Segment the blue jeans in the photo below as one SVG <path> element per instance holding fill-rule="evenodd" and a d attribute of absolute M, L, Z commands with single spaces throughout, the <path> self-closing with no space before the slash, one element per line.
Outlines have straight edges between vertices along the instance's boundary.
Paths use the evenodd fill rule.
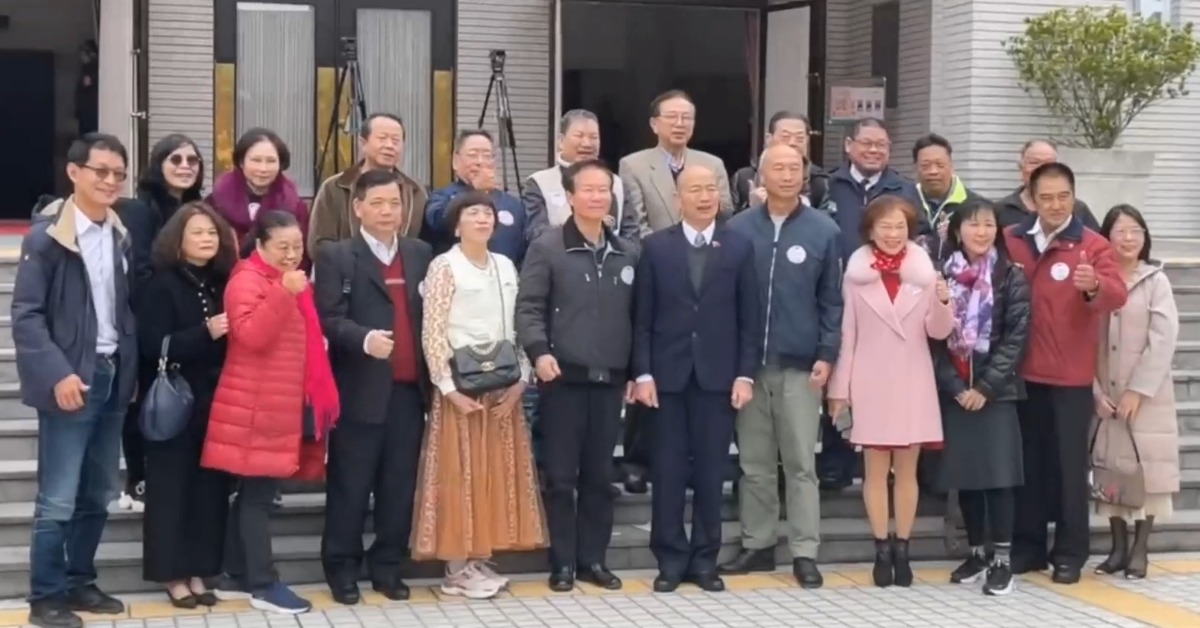
<path fill-rule="evenodd" d="M 114 398 L 118 365 L 107 359 L 98 359 L 94 377 L 86 394 L 84 408 L 77 412 L 39 412 L 38 466 L 37 470 L 38 492 L 36 501 L 30 554 L 31 572 L 30 577 L 31 601 L 63 595 L 70 589 L 93 584 L 97 576 L 94 559 L 108 515 L 107 507 L 119 486 L 119 462 L 122 425 L 129 400 Z"/>

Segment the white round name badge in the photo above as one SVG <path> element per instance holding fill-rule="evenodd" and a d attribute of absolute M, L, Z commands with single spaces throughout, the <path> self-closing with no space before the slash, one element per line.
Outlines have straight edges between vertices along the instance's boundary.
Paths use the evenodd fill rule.
<path fill-rule="evenodd" d="M 424 281 L 420 281 L 418 284 L 418 294 L 423 298 L 426 296 L 425 285 Z"/>
<path fill-rule="evenodd" d="M 500 210 L 497 215 L 497 218 L 500 223 L 505 226 L 512 226 L 515 220 L 513 215 L 510 211 L 506 210 Z"/>
<path fill-rule="evenodd" d="M 807 255 L 806 250 L 801 246 L 795 245 L 786 250 L 786 256 L 789 262 L 796 264 L 802 264 L 806 259 Z"/>
<path fill-rule="evenodd" d="M 1070 274 L 1070 270 L 1067 264 L 1062 262 L 1058 262 L 1053 265 L 1050 270 L 1050 274 L 1053 279 L 1057 281 L 1063 281 L 1068 278 Z"/>
<path fill-rule="evenodd" d="M 635 277 L 635 269 L 631 266 L 625 266 L 620 272 L 620 277 L 623 282 L 627 285 L 632 285 Z"/>

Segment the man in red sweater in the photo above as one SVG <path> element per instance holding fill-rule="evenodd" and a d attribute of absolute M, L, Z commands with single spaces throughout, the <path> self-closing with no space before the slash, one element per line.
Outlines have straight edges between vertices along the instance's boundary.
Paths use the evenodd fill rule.
<path fill-rule="evenodd" d="M 334 599 L 343 604 L 356 604 L 361 597 L 356 583 L 364 556 L 362 539 L 370 498 L 374 493 L 374 541 L 365 559 L 373 588 L 391 600 L 407 600 L 411 592 L 399 575 L 407 557 L 429 379 L 421 350 L 422 300 L 419 288 L 433 255 L 429 244 L 399 234 L 405 213 L 422 209 L 404 206 L 401 180 L 392 170 L 369 170 L 355 181 L 352 206 L 362 228 L 350 239 L 323 244 L 316 257 L 315 296 L 342 402 L 342 415 L 329 440 L 325 517 L 321 554 L 326 579 Z"/>
<path fill-rule="evenodd" d="M 1123 307 L 1128 293 L 1107 240 L 1087 227 L 1073 212 L 1075 201 L 1075 177 L 1069 166 L 1050 162 L 1034 169 L 1029 182 L 1037 213 L 1005 230 L 1005 243 L 1013 261 L 1022 266 L 1032 290 L 1032 323 L 1029 342 L 1021 371 L 1027 387 L 1027 400 L 1018 405 L 1024 452 L 1024 485 L 1017 494 L 1012 556 L 1012 573 L 1039 571 L 1053 565 L 1053 581 L 1066 585 L 1078 582 L 1089 548 L 1088 485 L 1089 464 L 1088 447 L 1089 428 L 1094 408 L 1092 389 L 1098 351 L 1098 327 L 1106 314 Z M 1047 522 L 1056 521 L 1055 547 L 1047 552 Z"/>

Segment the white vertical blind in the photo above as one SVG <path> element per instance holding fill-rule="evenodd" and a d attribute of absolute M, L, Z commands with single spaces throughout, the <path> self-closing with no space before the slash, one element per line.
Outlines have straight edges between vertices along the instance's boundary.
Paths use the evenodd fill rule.
<path fill-rule="evenodd" d="M 399 115 L 404 121 L 406 139 L 402 170 L 416 181 L 427 186 L 431 184 L 432 86 L 432 15 L 426 11 L 379 9 L 358 9 L 357 17 L 358 56 L 367 113 L 388 113 Z"/>
<path fill-rule="evenodd" d="M 237 107 L 236 114 L 238 135 L 253 127 L 264 127 L 275 131 L 288 145 L 291 155 L 291 166 L 287 173 L 297 186 L 302 197 L 314 194 L 315 138 L 315 12 L 312 6 L 254 2 L 239 2 L 237 17 L 237 74 L 236 81 Z"/>

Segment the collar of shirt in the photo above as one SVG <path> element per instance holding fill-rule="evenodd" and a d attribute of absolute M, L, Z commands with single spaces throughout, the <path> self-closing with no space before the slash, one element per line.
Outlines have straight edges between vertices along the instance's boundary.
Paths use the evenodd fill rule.
<path fill-rule="evenodd" d="M 1034 221 L 1034 226 L 1026 233 L 1033 236 L 1040 252 L 1044 252 L 1052 240 L 1069 226 L 1070 218 L 1051 232 L 1047 234 L 1044 230 L 1040 219 Z"/>
<path fill-rule="evenodd" d="M 697 234 L 702 234 L 706 244 L 712 244 L 713 240 L 713 236 L 715 229 L 715 222 L 710 224 L 705 230 L 701 232 L 696 230 L 685 222 L 681 222 L 684 234 L 688 241 L 689 245 L 695 246 L 695 242 Z"/>
<path fill-rule="evenodd" d="M 568 162 L 563 159 L 561 153 L 556 153 L 556 161 L 557 165 L 561 168 L 566 168 L 572 165 L 571 162 Z"/>
<path fill-rule="evenodd" d="M 850 170 L 852 178 L 861 185 L 867 188 L 873 187 L 880 181 L 882 174 L 882 170 L 869 177 L 863 173 L 855 166 L 851 164 Z"/>
<path fill-rule="evenodd" d="M 77 238 L 96 233 L 102 233 L 106 235 L 111 235 L 112 231 L 112 221 L 107 215 L 103 223 L 98 224 L 91 219 L 77 207 L 74 207 L 75 216 L 75 229 Z"/>
<path fill-rule="evenodd" d="M 398 238 L 394 238 L 390 244 L 385 244 L 372 236 L 363 229 L 360 228 L 360 232 L 372 253 L 385 265 L 390 265 L 394 259 L 396 253 L 398 249 Z"/>
<path fill-rule="evenodd" d="M 686 148 L 685 150 L 683 159 L 678 160 L 669 152 L 664 148 L 660 147 L 660 150 L 665 157 L 668 166 L 672 171 L 677 172 L 681 171 L 684 168 L 686 159 Z"/>

